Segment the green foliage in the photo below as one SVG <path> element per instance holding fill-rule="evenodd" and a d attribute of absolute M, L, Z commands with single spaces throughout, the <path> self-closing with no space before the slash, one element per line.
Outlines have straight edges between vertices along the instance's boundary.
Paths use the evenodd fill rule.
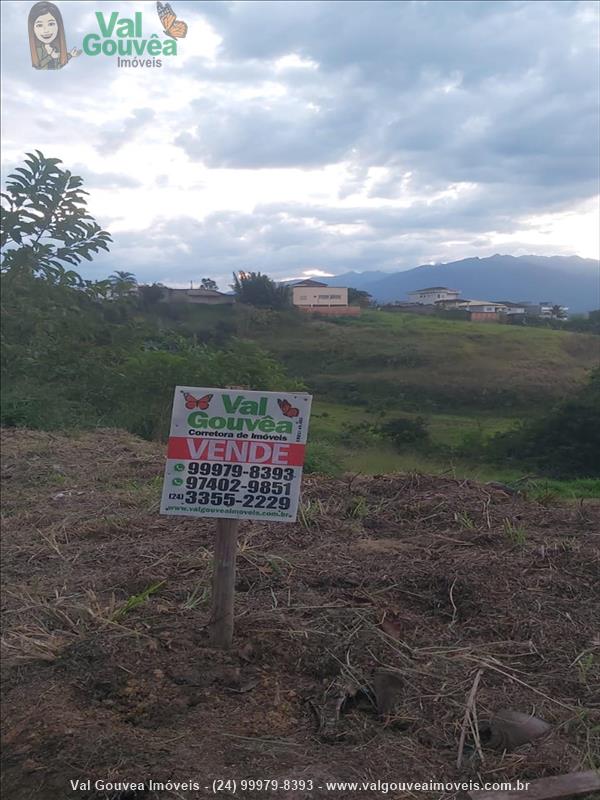
<path fill-rule="evenodd" d="M 2 417 L 4 424 L 25 424 L 57 427 L 68 419 L 75 424 L 82 422 L 81 394 L 95 393 L 100 405 L 105 395 L 104 384 L 107 350 L 118 353 L 123 345 L 123 328 L 119 324 L 107 329 L 99 302 L 108 292 L 109 282 L 84 281 L 74 270 L 66 270 L 62 264 L 77 264 L 102 249 L 107 250 L 110 236 L 99 227 L 85 209 L 86 204 L 80 178 L 60 169 L 58 159 L 47 159 L 37 151 L 26 159 L 27 168 L 19 168 L 8 178 L 6 192 L 2 194 L 2 311 L 3 315 L 1 363 L 3 396 Z M 77 374 L 77 382 L 71 386 L 68 378 Z"/>
<path fill-rule="evenodd" d="M 201 285 L 204 289 L 218 291 L 218 285 L 213 279 L 209 278 L 203 278 L 201 281 Z"/>
<path fill-rule="evenodd" d="M 306 465 L 307 472 L 338 474 L 342 465 L 370 471 L 412 468 L 445 471 L 457 455 L 470 463 L 495 459 L 512 463 L 518 477 L 531 466 L 536 472 L 552 476 L 597 475 L 598 396 L 580 396 L 558 406 L 546 420 L 528 424 L 488 445 L 490 435 L 509 424 L 515 410 L 527 411 L 541 400 L 548 405 L 581 381 L 585 369 L 595 360 L 593 337 L 563 331 L 567 328 L 592 332 L 600 314 L 596 311 L 586 320 L 546 320 L 542 329 L 494 325 L 480 326 L 456 320 L 366 311 L 358 318 L 315 321 L 289 309 L 290 291 L 257 272 L 233 276 L 240 305 L 223 309 L 160 303 L 161 286 L 140 287 L 138 300 L 127 296 L 136 283 L 133 274 L 117 272 L 107 281 L 85 281 L 69 267 L 107 247 L 108 238 L 87 215 L 80 181 L 39 154 L 30 157 L 27 168 L 11 176 L 3 199 L 4 245 L 2 288 L 3 333 L 2 350 L 3 424 L 47 428 L 99 425 L 123 426 L 150 439 L 166 435 L 174 385 L 247 385 L 260 389 L 301 389 L 305 380 L 312 392 L 345 405 L 344 418 L 337 420 L 334 412 L 316 417 Z M 494 419 L 487 428 L 474 427 L 485 409 L 493 409 Z M 298 380 L 289 379 L 278 358 Z M 427 408 L 428 423 L 416 416 Z M 57 193 L 64 183 L 63 204 Z"/>
<path fill-rule="evenodd" d="M 91 261 L 93 253 L 108 249 L 111 236 L 99 227 L 86 209 L 85 191 L 81 188 L 82 179 L 59 167 L 60 159 L 45 157 L 39 150 L 35 154 L 27 153 L 24 167 L 18 167 L 8 176 L 6 191 L 2 193 L 0 245 L 3 249 L 2 272 L 20 272 L 28 275 L 43 276 L 61 285 L 83 287 L 87 285 L 75 271 L 65 269 L 64 264 L 77 265 L 84 259 Z"/>
<path fill-rule="evenodd" d="M 429 435 L 426 420 L 422 417 L 411 418 L 409 417 L 400 417 L 388 420 L 380 426 L 380 430 L 384 438 L 392 442 L 396 448 L 401 449 L 409 445 L 424 444 L 429 440 Z"/>
<path fill-rule="evenodd" d="M 183 609 L 192 610 L 205 602 L 210 596 L 209 588 L 200 584 L 194 588 L 192 592 L 188 592 L 185 600 L 182 605 Z"/>
<path fill-rule="evenodd" d="M 310 317 L 292 312 L 278 312 L 282 323 L 262 329 L 251 326 L 246 333 L 283 361 L 290 374 L 301 376 L 316 396 L 343 405 L 371 406 L 373 402 L 385 403 L 401 412 L 414 411 L 428 416 L 443 413 L 468 415 L 492 413 L 499 417 L 531 414 L 532 409 L 546 410 L 568 392 L 573 391 L 585 378 L 586 370 L 597 362 L 597 337 L 547 328 L 515 327 L 511 325 L 483 324 L 366 309 L 359 317 L 337 322 L 316 321 Z M 568 323 L 553 321 L 560 327 Z"/>
<path fill-rule="evenodd" d="M 346 511 L 346 515 L 355 519 L 362 519 L 367 516 L 369 512 L 365 496 L 359 495 L 357 496 L 352 496 L 347 499 Z"/>
<path fill-rule="evenodd" d="M 116 395 L 117 399 L 113 417 L 114 424 L 148 439 L 164 439 L 168 434 L 174 386 L 179 385 L 204 386 L 248 385 L 257 390 L 300 389 L 302 384 L 288 378 L 280 365 L 252 342 L 233 339 L 223 350 L 207 345 L 181 344 L 178 351 L 146 351 L 133 354 L 124 361 L 118 377 Z"/>
<path fill-rule="evenodd" d="M 11 275 L 4 277 L 3 306 L 4 316 L 2 358 L 2 423 L 39 428 L 61 428 L 102 425 L 123 427 L 149 439 L 163 438 L 167 433 L 174 385 L 214 385 L 242 384 L 265 390 L 302 389 L 301 382 L 288 378 L 281 364 L 252 342 L 231 338 L 221 347 L 197 343 L 194 337 L 163 330 L 156 323 L 139 321 L 135 307 L 125 299 L 101 303 L 74 289 L 55 285 L 47 279 L 21 276 L 15 281 Z"/>
<path fill-rule="evenodd" d="M 256 272 L 240 272 L 233 275 L 234 283 L 232 287 L 239 302 L 263 308 L 267 308 L 277 310 L 291 307 L 291 290 L 289 286 L 278 285 L 266 275 Z"/>
<path fill-rule="evenodd" d="M 600 310 L 596 310 L 591 312 L 590 312 L 586 318 L 582 316 L 575 316 L 567 320 L 563 325 L 563 329 L 580 332 L 586 332 L 596 334 L 600 334 Z"/>
<path fill-rule="evenodd" d="M 503 527 L 506 538 L 515 546 L 523 547 L 526 543 L 527 535 L 526 529 L 520 525 L 515 525 L 511 519 L 505 518 L 503 522 Z"/>
<path fill-rule="evenodd" d="M 476 524 L 466 510 L 462 512 L 455 512 L 454 517 L 455 521 L 463 528 L 470 530 L 476 529 Z"/>
<path fill-rule="evenodd" d="M 151 584 L 138 594 L 130 596 L 122 606 L 116 609 L 112 616 L 112 621 L 119 621 L 125 617 L 130 612 L 144 603 L 164 585 L 166 581 L 162 580 Z"/>
<path fill-rule="evenodd" d="M 505 461 L 517 461 L 529 463 L 546 475 L 559 478 L 600 477 L 600 367 L 592 371 L 588 384 L 573 397 L 559 404 L 546 417 L 525 423 L 509 432 L 496 435 L 490 443 L 491 454 Z"/>
<path fill-rule="evenodd" d="M 304 470 L 305 473 L 315 473 L 335 476 L 341 472 L 341 466 L 339 458 L 333 446 L 325 442 L 309 441 L 306 451 Z"/>
<path fill-rule="evenodd" d="M 381 432 L 380 427 L 367 421 L 356 423 L 342 423 L 339 435 L 339 441 L 343 444 L 353 448 L 360 447 L 377 445 Z"/>
<path fill-rule="evenodd" d="M 567 480 L 545 479 L 536 478 L 527 480 L 521 484 L 524 491 L 528 497 L 538 500 L 538 502 L 549 501 L 553 502 L 557 499 L 563 499 L 573 501 L 587 499 L 600 499 L 600 478 L 582 478 Z"/>
<path fill-rule="evenodd" d="M 111 295 L 117 297 L 124 297 L 131 293 L 137 286 L 137 281 L 133 273 L 122 271 L 116 271 L 109 279 L 111 290 Z"/>
<path fill-rule="evenodd" d="M 461 440 L 454 450 L 458 455 L 473 458 L 480 458 L 486 447 L 488 442 L 488 438 L 485 434 L 481 426 L 476 429 L 467 431 L 462 435 Z"/>
<path fill-rule="evenodd" d="M 95 425 L 112 406 L 111 376 L 125 352 L 137 344 L 141 346 L 143 330 L 121 318 L 121 308 L 115 307 L 108 308 L 82 291 L 58 284 L 50 279 L 12 270 L 2 277 L 2 294 L 3 316 L 1 365 L 3 401 L 2 420 L 7 425 L 30 425 L 34 427 L 60 427 L 64 424 L 81 424 L 87 417 L 88 398 L 93 398 L 93 405 L 96 410 L 90 422 Z M 108 321 L 109 314 L 116 318 L 113 322 Z"/>
<path fill-rule="evenodd" d="M 281 364 L 252 342 L 231 338 L 221 347 L 197 343 L 194 336 L 178 334 L 154 322 L 138 320 L 136 308 L 124 299 L 101 303 L 78 290 L 58 285 L 44 278 L 10 273 L 3 277 L 2 424 L 46 428 L 98 425 L 122 426 L 147 438 L 163 437 L 167 430 L 174 385 L 210 385 L 245 384 L 257 389 L 299 389 L 303 384 L 286 376 Z"/>
<path fill-rule="evenodd" d="M 228 339 L 220 349 L 215 343 L 199 343 L 197 333 L 184 325 L 173 330 L 158 313 L 162 286 L 144 287 L 137 299 L 130 296 L 137 283 L 134 274 L 118 270 L 106 282 L 83 281 L 79 275 L 62 267 L 61 261 L 74 265 L 106 247 L 110 237 L 86 214 L 81 179 L 58 168 L 58 159 L 45 159 L 41 153 L 28 157 L 28 169 L 20 168 L 9 178 L 3 204 L 4 252 L 2 266 L 2 424 L 40 428 L 64 428 L 102 425 L 123 427 L 150 439 L 167 435 L 174 386 L 178 384 L 215 386 L 242 383 L 257 389 L 301 389 L 303 383 L 288 378 L 281 365 L 253 342 L 232 338 L 235 327 L 219 332 L 213 326 L 212 337 Z M 151 307 L 152 315 L 139 314 Z"/>
<path fill-rule="evenodd" d="M 372 296 L 368 292 L 350 287 L 348 290 L 348 305 L 356 305 L 366 309 L 372 302 Z"/>
<path fill-rule="evenodd" d="M 161 300 L 163 294 L 164 288 L 161 284 L 155 283 L 149 285 L 138 285 L 138 294 L 141 307 L 145 310 L 154 308 Z"/>

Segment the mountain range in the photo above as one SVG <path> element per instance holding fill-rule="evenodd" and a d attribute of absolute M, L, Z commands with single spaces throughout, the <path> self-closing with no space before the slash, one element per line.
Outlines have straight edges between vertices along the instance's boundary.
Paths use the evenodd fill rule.
<path fill-rule="evenodd" d="M 402 272 L 388 273 L 378 271 L 362 272 L 350 272 L 322 279 L 332 286 L 348 286 L 369 292 L 377 302 L 408 301 L 407 292 L 433 286 L 444 286 L 459 290 L 462 297 L 468 299 L 524 301 L 536 303 L 549 302 L 566 306 L 570 313 L 583 313 L 600 308 L 600 261 L 593 259 L 585 259 L 578 256 L 514 256 L 497 254 L 486 258 L 468 258 L 453 262 L 423 265 Z"/>

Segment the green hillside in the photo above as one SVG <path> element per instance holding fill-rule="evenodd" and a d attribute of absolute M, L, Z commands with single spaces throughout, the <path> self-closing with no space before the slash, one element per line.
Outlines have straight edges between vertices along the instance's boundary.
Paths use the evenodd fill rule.
<path fill-rule="evenodd" d="M 337 401 L 423 411 L 488 411 L 503 415 L 530 413 L 532 409 L 549 405 L 571 392 L 585 379 L 587 371 L 598 363 L 599 339 L 594 336 L 537 328 L 524 328 L 498 324 L 482 324 L 379 311 L 366 311 L 359 319 L 325 320 L 297 318 L 292 315 L 274 315 L 274 329 L 250 332 L 253 338 L 283 361 L 291 373 L 304 379 L 313 391 L 323 398 Z"/>
<path fill-rule="evenodd" d="M 309 317 L 293 310 L 275 311 L 243 304 L 215 307 L 166 304 L 143 297 L 102 301 L 71 288 L 15 274 L 3 276 L 3 425 L 44 429 L 122 427 L 147 439 L 163 439 L 167 432 L 173 385 L 181 384 L 200 386 L 242 384 L 265 390 L 305 388 L 315 396 L 307 468 L 317 472 L 355 471 L 375 473 L 397 470 L 452 474 L 471 478 L 515 480 L 528 471 L 518 439 L 498 457 L 496 434 L 503 434 L 520 422 L 544 414 L 564 398 L 576 396 L 598 359 L 600 338 L 592 334 L 542 328 L 478 323 L 369 310 L 359 318 L 332 319 Z M 566 475 L 551 469 L 541 472 L 552 477 L 590 477 L 587 467 Z M 553 467 L 554 451 L 551 447 L 548 467 Z M 573 438 L 560 446 L 573 449 Z"/>
<path fill-rule="evenodd" d="M 463 477 L 512 481 L 523 475 L 524 469 L 488 464 L 478 451 L 492 434 L 508 430 L 521 420 L 537 416 L 578 390 L 598 361 L 600 342 L 597 336 L 542 328 L 477 323 L 379 311 L 364 311 L 361 317 L 333 320 L 239 306 L 231 308 L 179 308 L 175 324 L 203 340 L 232 334 L 253 340 L 283 363 L 289 375 L 301 379 L 315 398 L 311 423 L 310 463 L 318 470 L 333 467 L 369 473 L 388 472 L 396 470 L 454 474 Z M 410 419 L 423 418 L 430 437 L 425 445 L 399 447 L 372 434 L 371 428 L 397 415 Z M 587 484 L 577 492 L 591 492 Z M 598 494 L 597 481 L 590 494 Z"/>

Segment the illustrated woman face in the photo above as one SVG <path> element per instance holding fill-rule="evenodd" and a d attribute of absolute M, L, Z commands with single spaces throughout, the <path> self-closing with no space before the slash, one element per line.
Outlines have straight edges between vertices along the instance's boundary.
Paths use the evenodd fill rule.
<path fill-rule="evenodd" d="M 34 25 L 34 32 L 37 39 L 46 44 L 50 43 L 58 36 L 58 26 L 57 21 L 53 15 L 49 12 L 36 18 Z"/>

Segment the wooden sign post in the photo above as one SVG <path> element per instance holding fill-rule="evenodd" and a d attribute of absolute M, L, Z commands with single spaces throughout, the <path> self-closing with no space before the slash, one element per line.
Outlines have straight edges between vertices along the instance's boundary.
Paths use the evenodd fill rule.
<path fill-rule="evenodd" d="M 239 521 L 234 519 L 218 519 L 216 525 L 216 534 L 212 586 L 212 602 L 209 629 L 211 641 L 215 647 L 226 649 L 231 648 L 234 626 L 234 607 L 236 563 Z"/>
<path fill-rule="evenodd" d="M 161 505 L 161 514 L 210 518 L 217 521 L 212 586 L 212 606 L 208 628 L 213 645 L 225 649 L 231 647 L 233 637 L 235 573 L 239 521 L 245 519 L 271 522 L 294 522 L 296 518 L 312 397 L 303 393 L 250 391 L 243 387 L 216 388 L 177 387 L 175 391 Z"/>

